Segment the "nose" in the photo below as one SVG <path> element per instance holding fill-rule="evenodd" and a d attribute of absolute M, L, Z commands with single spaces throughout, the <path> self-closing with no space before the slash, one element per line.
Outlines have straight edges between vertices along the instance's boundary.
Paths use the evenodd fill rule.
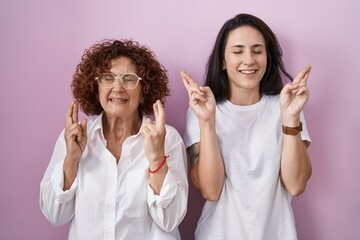
<path fill-rule="evenodd" d="M 118 92 L 123 91 L 124 89 L 121 83 L 121 79 L 120 77 L 116 77 L 114 83 L 113 82 L 113 86 L 112 90 Z"/>
<path fill-rule="evenodd" d="M 244 55 L 244 57 L 243 62 L 247 65 L 251 65 L 255 63 L 255 61 L 253 55 L 251 51 L 246 51 Z"/>

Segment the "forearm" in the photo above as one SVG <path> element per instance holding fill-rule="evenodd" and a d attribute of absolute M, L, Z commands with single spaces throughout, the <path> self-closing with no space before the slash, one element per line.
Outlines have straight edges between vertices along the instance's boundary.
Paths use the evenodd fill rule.
<path fill-rule="evenodd" d="M 78 163 L 75 163 L 75 162 L 68 159 L 68 157 L 65 157 L 64 164 L 63 163 L 64 179 L 64 184 L 63 189 L 64 191 L 70 189 L 70 188 L 74 181 L 77 175 L 78 165 Z"/>
<path fill-rule="evenodd" d="M 152 218 L 156 223 L 160 227 L 165 231 L 171 231 L 180 224 L 186 213 L 188 198 L 188 184 L 185 149 L 183 143 L 167 154 L 169 155 L 167 162 L 167 169 L 165 177 L 163 180 L 160 194 L 157 195 L 150 184 L 148 188 L 148 200 L 149 212 Z"/>
<path fill-rule="evenodd" d="M 197 165 L 193 170 L 192 177 L 204 198 L 210 201 L 215 201 L 219 198 L 224 182 L 225 177 L 225 173 L 223 161 L 220 152 L 217 139 L 214 122 L 206 122 L 204 123 L 200 123 L 200 137 L 199 156 L 199 160 Z"/>
<path fill-rule="evenodd" d="M 149 181 L 149 183 L 151 187 L 156 195 L 159 195 L 166 175 L 168 171 L 168 165 L 166 161 L 166 159 L 161 168 L 160 165 L 162 162 L 163 161 L 155 162 L 151 162 L 149 166 L 149 169 L 154 171 L 154 170 L 158 169 L 158 170 L 154 172 L 150 172 Z M 160 166 L 160 169 L 157 168 L 159 168 Z"/>
<path fill-rule="evenodd" d="M 301 140 L 300 134 L 295 136 L 289 135 L 284 134 L 283 141 L 281 161 L 281 178 L 284 185 L 289 192 L 294 196 L 300 195 L 301 193 L 305 191 L 306 185 L 311 175 L 312 171 L 311 163 L 308 155 L 307 148 L 305 142 Z"/>

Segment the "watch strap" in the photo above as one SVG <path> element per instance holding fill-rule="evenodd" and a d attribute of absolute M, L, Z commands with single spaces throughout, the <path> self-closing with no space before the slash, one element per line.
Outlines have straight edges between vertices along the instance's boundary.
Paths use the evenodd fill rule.
<path fill-rule="evenodd" d="M 287 135 L 298 135 L 302 130 L 302 122 L 300 122 L 300 125 L 296 127 L 290 127 L 282 125 L 282 132 Z"/>

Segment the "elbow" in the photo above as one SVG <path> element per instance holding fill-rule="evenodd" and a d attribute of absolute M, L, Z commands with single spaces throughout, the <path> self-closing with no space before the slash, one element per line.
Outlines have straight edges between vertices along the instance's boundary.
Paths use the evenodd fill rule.
<path fill-rule="evenodd" d="M 288 190 L 290 194 L 294 197 L 295 197 L 299 196 L 305 192 L 307 185 L 307 183 L 311 175 L 311 173 L 310 171 L 308 178 L 307 176 L 307 180 L 303 180 L 305 181 L 301 184 L 297 184 L 299 185 L 293 187 Z"/>
<path fill-rule="evenodd" d="M 194 186 L 200 191 L 202 198 L 208 201 L 213 202 L 217 202 L 220 197 L 222 189 L 221 187 L 217 188 L 214 188 L 207 185 L 200 184 L 199 182 L 193 181 Z"/>
<path fill-rule="evenodd" d="M 299 196 L 304 193 L 306 188 L 306 184 L 302 185 L 304 186 L 299 186 L 286 189 L 288 190 L 288 191 L 291 195 L 291 196 L 295 197 Z"/>
<path fill-rule="evenodd" d="M 221 184 L 213 184 L 212 186 L 208 185 L 202 185 L 201 183 L 199 189 L 203 198 L 208 201 L 213 202 L 217 202 L 219 199 L 221 195 L 224 182 L 219 183 Z"/>
<path fill-rule="evenodd" d="M 208 195 L 202 194 L 202 197 L 206 200 L 212 202 L 217 202 L 219 198 L 219 196 L 213 195 Z"/>
<path fill-rule="evenodd" d="M 291 181 L 287 181 L 285 182 L 283 178 L 282 180 L 284 185 L 287 191 L 294 197 L 295 197 L 299 196 L 305 192 L 307 185 L 312 173 L 311 168 L 310 168 L 308 172 L 305 176 L 299 177 L 298 179 Z"/>
<path fill-rule="evenodd" d="M 41 208 L 42 211 L 45 217 L 49 222 L 52 226 L 58 227 L 63 225 L 67 223 L 69 221 L 63 221 L 65 220 L 60 219 L 58 214 L 51 214 L 51 211 L 47 211 L 46 209 Z"/>
<path fill-rule="evenodd" d="M 72 218 L 74 214 L 65 214 L 65 213 L 62 209 L 56 208 L 54 203 L 52 202 L 46 202 L 41 199 L 40 202 L 40 208 L 42 212 L 45 217 L 52 225 L 56 227 L 61 226 L 69 222 Z"/>
<path fill-rule="evenodd" d="M 294 189 L 288 192 L 294 197 L 300 196 L 303 192 L 304 194 L 305 189 L 304 188 L 302 189 L 298 188 L 300 189 Z"/>
<path fill-rule="evenodd" d="M 219 199 L 221 194 L 221 190 L 219 191 L 213 191 L 211 192 L 202 190 L 201 193 L 202 197 L 206 200 L 212 202 L 217 202 Z"/>
<path fill-rule="evenodd" d="M 175 231 L 173 230 L 179 226 L 174 223 L 176 222 L 169 222 L 167 223 L 163 223 L 159 225 L 158 223 L 158 225 L 162 230 L 166 232 L 170 232 Z"/>
<path fill-rule="evenodd" d="M 172 216 L 166 217 L 163 219 L 153 218 L 153 219 L 156 223 L 163 231 L 168 232 L 172 232 L 177 228 L 178 228 L 180 224 L 184 218 L 186 213 L 186 208 L 182 215 L 179 215 L 179 217 L 173 218 L 176 216 Z"/>
<path fill-rule="evenodd" d="M 48 217 L 48 221 L 53 225 L 51 226 L 58 227 L 63 225 L 67 222 L 61 222 L 55 219 L 49 219 Z"/>
<path fill-rule="evenodd" d="M 57 227 L 64 225 L 66 222 L 59 221 L 61 220 L 56 216 L 52 216 L 52 215 L 48 213 L 43 211 L 43 213 L 45 217 L 52 226 Z"/>
<path fill-rule="evenodd" d="M 219 200 L 225 180 L 223 176 L 223 178 L 219 180 L 217 179 L 216 181 L 212 180 L 209 181 L 208 179 L 206 180 L 199 178 L 199 177 L 193 170 L 191 175 L 193 184 L 200 192 L 202 197 L 206 200 L 211 202 L 215 202 Z"/>

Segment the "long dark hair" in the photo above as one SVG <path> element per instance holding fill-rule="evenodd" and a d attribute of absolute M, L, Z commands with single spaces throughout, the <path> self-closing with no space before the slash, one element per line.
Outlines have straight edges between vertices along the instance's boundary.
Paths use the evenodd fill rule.
<path fill-rule="evenodd" d="M 239 14 L 225 23 L 222 27 L 217 36 L 215 44 L 207 63 L 206 72 L 206 78 L 205 85 L 210 87 L 213 92 L 217 102 L 225 99 L 229 96 L 230 92 L 227 73 L 222 69 L 225 51 L 225 48 L 229 32 L 237 28 L 245 25 L 250 26 L 260 31 L 264 38 L 266 46 L 267 56 L 267 65 L 266 70 L 260 84 L 260 92 L 269 95 L 274 95 L 279 94 L 283 86 L 283 78 L 286 77 L 292 82 L 292 77 L 286 71 L 282 59 L 282 50 L 276 37 L 272 30 L 260 19 L 250 14 Z"/>

